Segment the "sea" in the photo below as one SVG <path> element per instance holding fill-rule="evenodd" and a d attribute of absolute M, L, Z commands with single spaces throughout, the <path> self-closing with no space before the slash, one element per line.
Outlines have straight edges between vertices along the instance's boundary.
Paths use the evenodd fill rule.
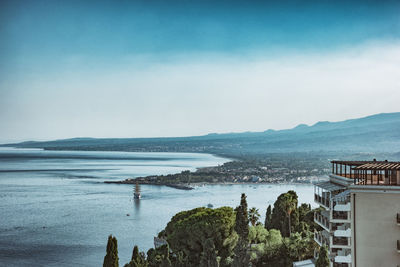
<path fill-rule="evenodd" d="M 223 206 L 235 207 L 239 205 L 241 193 L 247 194 L 248 206 L 258 208 L 263 222 L 267 206 L 274 203 L 279 194 L 292 190 L 297 192 L 300 203 L 313 203 L 313 187 L 309 184 L 300 185 L 288 184 L 246 184 L 197 186 L 189 191 L 162 186 L 141 185 L 142 200 L 137 201 L 133 199 L 134 185 L 112 184 L 105 184 L 104 181 L 121 180 L 143 176 L 177 173 L 186 170 L 194 171 L 198 168 L 219 165 L 231 160 L 208 154 L 192 153 L 157 153 L 78 151 L 50 151 L 35 149 L 0 148 L 0 266 L 101 266 L 105 255 L 108 235 L 113 234 L 118 240 L 119 261 L 121 266 L 129 262 L 134 245 L 138 245 L 140 250 L 146 252 L 149 248 L 154 247 L 153 239 L 167 224 L 177 212 L 211 204 L 215 208 Z"/>

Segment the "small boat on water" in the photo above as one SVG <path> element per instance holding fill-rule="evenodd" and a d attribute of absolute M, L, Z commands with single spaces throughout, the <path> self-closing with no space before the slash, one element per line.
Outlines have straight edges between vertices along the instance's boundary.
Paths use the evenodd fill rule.
<path fill-rule="evenodd" d="M 141 199 L 140 186 L 138 182 L 136 182 L 134 190 L 134 199 Z"/>

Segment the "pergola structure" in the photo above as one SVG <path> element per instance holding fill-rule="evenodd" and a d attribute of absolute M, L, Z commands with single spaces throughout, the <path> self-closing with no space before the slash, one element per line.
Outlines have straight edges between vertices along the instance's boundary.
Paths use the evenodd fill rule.
<path fill-rule="evenodd" d="M 400 185 L 400 162 L 378 161 L 374 160 L 372 161 L 332 161 L 332 173 L 336 175 L 352 179 L 354 179 L 354 184 L 365 185 Z"/>

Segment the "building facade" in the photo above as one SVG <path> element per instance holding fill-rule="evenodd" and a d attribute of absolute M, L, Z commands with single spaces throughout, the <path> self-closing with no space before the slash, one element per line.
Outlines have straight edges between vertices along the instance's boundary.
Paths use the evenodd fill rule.
<path fill-rule="evenodd" d="M 331 267 L 364 267 L 391 266 L 396 267 L 400 266 L 400 162 L 375 161 L 332 161 L 332 172 L 329 176 L 329 181 L 314 183 L 314 201 L 321 206 L 319 211 L 314 214 L 314 220 L 323 230 L 314 232 L 314 239 L 320 246 L 325 245 L 328 249 Z"/>

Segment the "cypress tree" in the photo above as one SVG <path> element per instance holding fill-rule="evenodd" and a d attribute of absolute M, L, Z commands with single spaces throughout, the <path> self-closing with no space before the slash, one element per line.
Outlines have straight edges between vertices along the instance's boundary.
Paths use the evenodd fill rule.
<path fill-rule="evenodd" d="M 247 206 L 246 195 L 243 193 L 241 196 L 241 201 L 240 205 L 236 209 L 236 215 L 235 228 L 234 228 L 237 233 L 239 237 L 238 242 L 236 246 L 234 251 L 235 255 L 233 263 L 233 266 L 244 267 L 249 265 L 249 256 L 247 252 L 249 241 L 248 242 L 249 228 L 249 221 L 248 217 Z"/>
<path fill-rule="evenodd" d="M 111 235 L 108 238 L 107 248 L 106 251 L 106 255 L 104 258 L 103 267 L 118 267 L 119 265 L 118 260 L 118 250 L 117 239 Z"/>
<path fill-rule="evenodd" d="M 272 229 L 272 209 L 271 205 L 269 205 L 266 212 L 266 215 L 264 227 L 268 230 Z"/>
<path fill-rule="evenodd" d="M 137 245 L 135 245 L 133 251 L 131 260 L 134 261 L 138 262 L 139 254 L 139 250 Z"/>
<path fill-rule="evenodd" d="M 329 260 L 327 248 L 324 246 L 323 245 L 320 249 L 318 257 L 316 261 L 315 267 L 329 267 Z"/>

